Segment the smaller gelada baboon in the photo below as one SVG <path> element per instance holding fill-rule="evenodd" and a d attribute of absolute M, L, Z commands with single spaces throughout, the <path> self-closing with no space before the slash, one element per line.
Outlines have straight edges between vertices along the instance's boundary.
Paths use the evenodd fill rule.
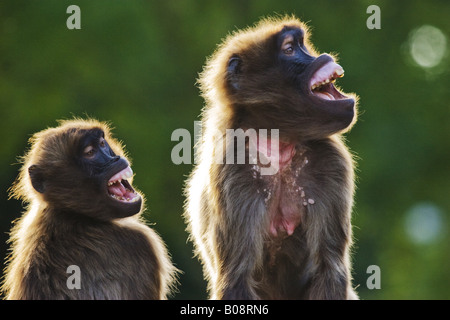
<path fill-rule="evenodd" d="M 133 174 L 120 142 L 114 139 L 107 124 L 91 119 L 64 120 L 57 128 L 50 128 L 37 133 L 31 139 L 31 148 L 23 158 L 23 165 L 19 175 L 11 190 L 11 196 L 28 203 L 26 211 L 15 224 L 11 232 L 11 253 L 7 260 L 6 273 L 2 289 L 7 299 L 165 299 L 174 284 L 176 271 L 171 262 L 164 243 L 154 231 L 145 225 L 140 216 L 143 203 L 142 195 L 132 187 Z M 70 277 L 79 277 L 77 282 Z"/>

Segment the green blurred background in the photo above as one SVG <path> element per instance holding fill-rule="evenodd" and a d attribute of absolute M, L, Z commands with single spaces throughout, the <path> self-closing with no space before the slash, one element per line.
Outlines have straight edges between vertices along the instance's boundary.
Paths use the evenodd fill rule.
<path fill-rule="evenodd" d="M 356 92 L 360 97 L 360 120 L 347 136 L 349 146 L 359 156 L 357 189 L 354 212 L 354 283 L 362 299 L 450 299 L 450 239 L 449 235 L 450 205 L 450 71 L 450 1 L 440 1 L 255 1 L 230 0 L 224 1 L 154 1 L 120 0 L 72 1 L 52 0 L 30 1 L 0 1 L 0 122 L 0 260 L 6 256 L 8 232 L 12 221 L 20 216 L 22 205 L 18 200 L 8 200 L 7 191 L 18 173 L 17 157 L 23 154 L 32 133 L 57 124 L 56 120 L 86 115 L 113 122 L 115 137 L 124 141 L 133 160 L 134 184 L 146 195 L 148 208 L 145 215 L 166 242 L 176 264 L 185 273 L 180 276 L 179 292 L 172 299 L 204 299 L 206 295 L 200 264 L 194 257 L 182 217 L 184 179 L 192 169 L 191 165 L 174 165 L 171 161 L 171 150 L 178 142 L 171 142 L 171 133 L 178 128 L 186 128 L 192 133 L 203 103 L 195 82 L 207 56 L 212 53 L 217 43 L 230 31 L 250 25 L 264 15 L 294 13 L 312 27 L 312 41 L 321 52 L 337 52 L 346 74 L 338 83 L 348 92 Z M 66 8 L 74 3 L 81 8 L 81 30 L 68 30 Z M 373 3 L 381 8 L 381 30 L 368 30 L 366 8 Z M 366 270 L 372 264 L 381 268 L 381 289 L 368 290 Z"/>

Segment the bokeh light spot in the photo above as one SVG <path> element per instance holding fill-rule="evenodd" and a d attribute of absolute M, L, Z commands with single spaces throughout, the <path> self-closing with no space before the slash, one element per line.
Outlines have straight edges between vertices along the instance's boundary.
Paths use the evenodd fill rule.
<path fill-rule="evenodd" d="M 415 205 L 406 213 L 405 228 L 406 233 L 411 241 L 417 244 L 428 244 L 434 242 L 439 239 L 443 231 L 443 214 L 440 208 L 432 203 L 424 202 Z"/>
<path fill-rule="evenodd" d="M 432 68 L 436 66 L 441 62 L 445 55 L 447 50 L 447 39 L 444 33 L 439 29 L 430 25 L 424 25 L 412 31 L 409 40 L 409 51 L 414 61 L 420 66 L 424 68 Z"/>

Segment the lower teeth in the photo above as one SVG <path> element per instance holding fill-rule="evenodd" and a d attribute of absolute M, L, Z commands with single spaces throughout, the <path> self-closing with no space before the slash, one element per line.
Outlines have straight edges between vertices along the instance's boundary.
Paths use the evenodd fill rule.
<path fill-rule="evenodd" d="M 136 196 L 131 199 L 127 199 L 121 196 L 120 197 L 116 195 L 112 194 L 110 194 L 111 197 L 117 200 L 122 201 L 131 202 L 135 202 L 140 198 Z"/>

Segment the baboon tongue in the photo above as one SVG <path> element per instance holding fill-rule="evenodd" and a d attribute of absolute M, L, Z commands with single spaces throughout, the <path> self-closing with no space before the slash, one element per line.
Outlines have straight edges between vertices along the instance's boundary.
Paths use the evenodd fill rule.
<path fill-rule="evenodd" d="M 115 183 L 110 186 L 108 186 L 108 192 L 118 197 L 123 197 L 126 193 L 127 191 L 120 181 L 116 181 Z"/>
<path fill-rule="evenodd" d="M 330 93 L 326 92 L 315 91 L 314 93 L 317 97 L 318 96 L 323 99 L 328 100 L 335 100 L 335 98 Z"/>

